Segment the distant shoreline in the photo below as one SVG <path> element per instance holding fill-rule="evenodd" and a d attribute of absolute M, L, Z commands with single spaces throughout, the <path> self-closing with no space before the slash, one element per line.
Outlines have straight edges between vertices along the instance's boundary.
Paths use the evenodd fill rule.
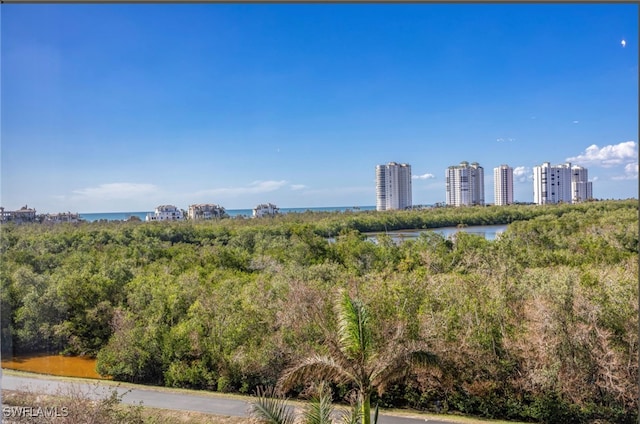
<path fill-rule="evenodd" d="M 115 212 L 79 213 L 80 218 L 88 222 L 103 220 L 114 221 L 122 221 L 134 216 L 140 218 L 143 222 L 147 215 L 154 211 L 138 211 L 136 212 Z M 284 214 L 289 213 L 303 213 L 307 211 L 320 212 L 371 211 L 376 211 L 376 206 L 345 206 L 341 207 L 336 207 L 280 208 L 280 213 Z M 227 209 L 226 212 L 230 217 L 241 216 L 251 217 L 253 209 Z"/>

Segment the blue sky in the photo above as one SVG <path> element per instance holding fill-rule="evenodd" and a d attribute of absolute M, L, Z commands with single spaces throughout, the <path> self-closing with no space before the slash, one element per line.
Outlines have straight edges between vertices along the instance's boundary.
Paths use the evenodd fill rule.
<path fill-rule="evenodd" d="M 445 201 L 445 169 L 462 161 L 479 162 L 485 169 L 486 202 L 493 202 L 493 168 L 505 163 L 516 169 L 515 198 L 519 201 L 533 201 L 532 168 L 545 162 L 586 165 L 596 198 L 638 197 L 638 4 L 318 4 L 2 4 L 1 9 L 1 205 L 10 210 L 27 204 L 41 212 L 149 211 L 159 204 L 172 204 L 185 209 L 192 203 L 219 203 L 228 209 L 249 208 L 268 201 L 283 207 L 375 205 L 375 165 L 394 161 L 412 164 L 414 205 Z"/>

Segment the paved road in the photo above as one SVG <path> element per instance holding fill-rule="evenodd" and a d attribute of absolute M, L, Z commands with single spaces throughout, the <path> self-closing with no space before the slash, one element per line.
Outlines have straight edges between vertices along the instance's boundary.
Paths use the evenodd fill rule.
<path fill-rule="evenodd" d="M 122 395 L 122 402 L 128 404 L 138 404 L 142 402 L 143 406 L 177 410 L 186 410 L 225 416 L 244 417 L 248 415 L 250 401 L 248 397 L 232 396 L 210 393 L 199 394 L 191 391 L 175 390 L 164 388 L 142 388 L 138 385 L 119 385 L 83 379 L 72 380 L 46 376 L 28 376 L 9 373 L 2 370 L 0 377 L 0 386 L 3 390 L 30 389 L 37 392 L 52 393 L 63 393 L 69 389 L 79 390 L 86 395 L 96 398 L 102 398 L 115 389 Z M 456 422 L 451 419 L 442 420 L 433 418 L 429 416 L 412 417 L 380 413 L 379 422 L 385 424 L 415 424 L 419 423 L 438 424 L 450 424 Z"/>

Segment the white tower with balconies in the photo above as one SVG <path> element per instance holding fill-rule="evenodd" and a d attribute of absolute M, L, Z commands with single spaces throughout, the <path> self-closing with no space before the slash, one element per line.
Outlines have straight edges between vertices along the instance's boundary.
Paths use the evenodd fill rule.
<path fill-rule="evenodd" d="M 572 202 L 577 203 L 593 199 L 592 192 L 592 182 L 588 181 L 588 169 L 580 166 L 575 165 L 571 169 L 571 180 Z"/>
<path fill-rule="evenodd" d="M 458 166 L 448 166 L 446 173 L 446 204 L 452 206 L 463 206 L 484 205 L 484 170 L 477 162 L 469 163 L 464 161 Z"/>
<path fill-rule="evenodd" d="M 399 164 L 395 162 L 391 162 L 385 165 L 376 165 L 376 207 L 377 211 L 404 209 L 412 207 L 412 187 L 411 166 L 405 163 Z"/>
<path fill-rule="evenodd" d="M 514 200 L 513 189 L 513 168 L 507 165 L 501 165 L 501 166 L 494 168 L 494 205 L 507 205 L 512 204 Z"/>
<path fill-rule="evenodd" d="M 541 205 L 545 204 L 568 203 L 572 203 L 572 188 L 571 163 L 551 166 L 549 162 L 542 163 L 542 165 L 534 167 L 534 203 Z"/>

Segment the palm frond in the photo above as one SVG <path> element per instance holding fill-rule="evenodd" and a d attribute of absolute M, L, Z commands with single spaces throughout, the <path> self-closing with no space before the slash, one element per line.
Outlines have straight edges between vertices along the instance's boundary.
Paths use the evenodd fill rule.
<path fill-rule="evenodd" d="M 319 385 L 317 395 L 312 400 L 310 404 L 306 409 L 304 415 L 304 420 L 305 424 L 331 424 L 332 422 L 331 416 L 333 412 L 332 400 L 330 390 L 323 382 Z"/>
<path fill-rule="evenodd" d="M 345 354 L 351 358 L 359 358 L 364 359 L 368 357 L 372 347 L 372 335 L 369 326 L 370 325 L 368 312 L 363 302 L 358 299 L 352 299 L 346 291 L 342 291 L 337 303 L 338 329 L 340 344 Z"/>
<path fill-rule="evenodd" d="M 328 337 L 324 339 L 324 344 L 328 351 L 328 356 L 332 358 L 336 363 L 336 365 L 355 374 L 355 362 L 346 355 L 342 349 L 341 342 L 334 337 Z"/>
<path fill-rule="evenodd" d="M 359 406 L 355 406 L 341 412 L 340 419 L 341 424 L 360 424 L 362 415 L 361 409 Z"/>
<path fill-rule="evenodd" d="M 336 383 L 342 383 L 354 381 L 354 375 L 348 370 L 342 367 L 330 357 L 318 355 L 312 355 L 301 362 L 284 371 L 276 386 L 278 390 L 285 392 L 298 384 L 302 384 L 314 380 L 323 380 L 332 381 Z"/>
<path fill-rule="evenodd" d="M 357 399 L 351 403 L 351 407 L 346 410 L 342 410 L 340 416 L 340 422 L 343 424 L 361 424 L 362 413 L 361 402 Z"/>
<path fill-rule="evenodd" d="M 372 386 L 377 387 L 377 390 L 380 395 L 385 391 L 387 386 L 405 377 L 412 368 L 438 365 L 439 361 L 437 356 L 420 345 L 416 344 L 389 346 L 383 355 L 380 356 L 371 373 L 371 377 Z"/>
<path fill-rule="evenodd" d="M 250 412 L 251 417 L 257 422 L 267 424 L 293 424 L 295 421 L 295 416 L 293 411 L 286 403 L 286 399 L 275 395 L 273 389 L 264 389 L 258 388 L 257 393 L 257 399 L 251 403 Z"/>
<path fill-rule="evenodd" d="M 429 351 L 425 350 L 418 350 L 411 352 L 409 360 L 413 366 L 422 366 L 420 367 L 436 366 L 440 365 L 440 361 L 439 357 L 435 354 Z"/>

